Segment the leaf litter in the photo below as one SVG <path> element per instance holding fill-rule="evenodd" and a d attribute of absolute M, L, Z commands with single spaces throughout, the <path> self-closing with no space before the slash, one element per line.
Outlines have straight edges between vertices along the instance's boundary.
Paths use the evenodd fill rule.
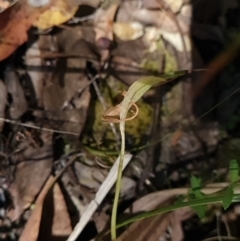
<path fill-rule="evenodd" d="M 140 212 L 147 212 L 181 201 L 181 196 L 187 197 L 191 174 L 201 179 L 203 184 L 229 181 L 228 170 L 229 162 L 233 159 L 239 162 L 238 142 L 239 136 L 239 101 L 235 94 L 238 90 L 237 80 L 239 76 L 237 67 L 238 35 L 234 33 L 238 17 L 235 13 L 239 7 L 236 1 L 224 1 L 212 1 L 211 11 L 207 1 L 155 0 L 147 1 L 77 1 L 51 0 L 47 1 L 0 1 L 0 64 L 1 68 L 0 95 L 1 138 L 0 153 L 0 231 L 0 239 L 25 240 L 52 240 L 56 238 L 75 240 L 81 231 L 88 232 L 80 234 L 80 240 L 109 240 L 110 216 L 115 189 L 111 188 L 116 180 L 120 149 L 118 123 L 124 118 L 126 122 L 125 134 L 126 144 L 125 166 L 131 160 L 123 173 L 118 218 L 118 222 Z M 203 231 L 203 223 L 198 219 L 197 224 L 188 225 L 196 219 L 194 209 L 184 208 L 144 220 L 137 221 L 119 232 L 117 240 L 175 240 L 184 240 L 194 230 Z M 151 81 L 184 70 L 177 79 L 130 97 L 124 97 L 119 93 L 130 92 L 140 79 Z M 238 216 L 237 205 L 231 205 L 221 220 L 228 226 L 231 212 Z M 206 208 L 208 224 L 213 223 L 216 216 L 216 208 L 209 204 Z M 229 194 L 223 201 L 226 208 L 233 197 L 229 188 Z M 199 240 L 215 236 L 208 230 Z M 230 48 L 224 48 L 229 44 L 230 38 L 233 44 Z M 234 181 L 239 178 L 235 170 Z M 76 158 L 75 162 L 68 166 L 69 162 Z M 127 207 L 131 214 L 123 212 Z M 232 237 L 238 237 L 236 233 L 231 232 Z M 64 169 L 62 177 L 57 176 Z M 237 224 L 231 223 L 231 230 Z M 117 124 L 102 123 L 101 116 L 103 121 Z M 213 78 L 219 74 L 219 79 Z"/>

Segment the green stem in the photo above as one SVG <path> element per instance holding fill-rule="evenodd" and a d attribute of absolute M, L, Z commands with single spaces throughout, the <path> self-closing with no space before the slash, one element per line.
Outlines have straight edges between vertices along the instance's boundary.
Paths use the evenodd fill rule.
<path fill-rule="evenodd" d="M 147 218 L 155 216 L 161 214 L 178 209 L 186 207 L 191 207 L 209 204 L 211 203 L 222 202 L 224 197 L 224 195 L 219 195 L 217 196 L 207 197 L 189 201 L 181 203 L 178 203 L 165 207 L 146 213 L 143 213 L 129 219 L 117 225 L 117 228 L 119 228 L 126 225 L 131 223 L 137 221 Z M 233 197 L 233 201 L 239 201 L 239 194 L 235 194 Z"/>
<path fill-rule="evenodd" d="M 121 148 L 120 159 L 118 169 L 117 179 L 116 184 L 115 194 L 114 201 L 111 218 L 111 236 L 112 240 L 115 240 L 116 238 L 116 226 L 117 212 L 119 197 L 120 195 L 121 185 L 122 171 L 124 158 L 125 150 L 125 121 L 121 121 L 120 123 L 121 141 Z"/>

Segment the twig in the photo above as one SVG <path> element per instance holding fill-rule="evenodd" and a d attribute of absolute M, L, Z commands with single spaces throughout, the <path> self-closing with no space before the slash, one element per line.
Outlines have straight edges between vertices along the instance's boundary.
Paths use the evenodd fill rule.
<path fill-rule="evenodd" d="M 2 121 L 13 124 L 22 126 L 34 129 L 36 129 L 44 131 L 59 133 L 64 134 L 69 134 L 77 136 L 79 136 L 79 133 L 75 132 L 61 131 L 54 129 L 49 128 L 41 127 L 31 124 L 23 123 L 13 120 L 8 119 L 6 118 L 0 117 L 0 121 Z"/>

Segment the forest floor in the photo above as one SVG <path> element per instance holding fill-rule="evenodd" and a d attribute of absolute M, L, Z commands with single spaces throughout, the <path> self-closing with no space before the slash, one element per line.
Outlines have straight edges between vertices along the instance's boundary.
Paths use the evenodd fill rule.
<path fill-rule="evenodd" d="M 106 0 L 28 0 L 0 0 L 0 236 L 0 240 L 44 241 L 77 240 L 112 240 L 110 233 L 112 211 L 121 145 L 123 141 L 119 128 L 121 105 L 130 86 L 140 80 L 145 80 L 152 76 L 161 78 L 162 82 L 145 93 L 142 98 L 132 105 L 125 123 L 126 147 L 120 197 L 118 203 L 118 225 L 138 214 L 148 215 L 151 211 L 168 207 L 169 211 L 147 218 L 135 219 L 117 230 L 117 240 L 155 241 L 210 240 L 240 240 L 239 222 L 240 218 L 240 205 L 231 198 L 238 193 L 240 151 L 240 70 L 239 66 L 240 38 L 240 2 L 236 0 L 129 0 L 122 1 Z M 222 199 L 216 202 L 207 201 L 209 197 L 219 197 L 230 186 L 234 193 L 227 194 L 229 205 Z M 190 207 L 191 200 L 197 203 L 198 207 Z M 205 205 L 200 205 L 201 200 L 206 200 Z"/>

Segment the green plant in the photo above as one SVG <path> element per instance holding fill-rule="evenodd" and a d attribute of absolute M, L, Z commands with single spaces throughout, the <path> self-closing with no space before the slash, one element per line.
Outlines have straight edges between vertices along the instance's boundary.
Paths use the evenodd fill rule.
<path fill-rule="evenodd" d="M 105 121 L 115 123 L 119 123 L 120 130 L 121 136 L 121 146 L 120 159 L 116 184 L 115 194 L 111 220 L 111 234 L 112 240 L 116 239 L 116 226 L 117 210 L 120 192 L 121 187 L 122 169 L 125 151 L 125 122 L 129 120 L 133 120 L 136 116 L 138 112 L 138 108 L 135 103 L 152 87 L 159 84 L 163 84 L 170 80 L 174 79 L 186 73 L 181 71 L 175 73 L 163 75 L 160 77 L 146 77 L 138 80 L 131 85 L 127 92 L 124 92 L 124 98 L 122 102 L 115 107 L 108 110 L 106 114 L 103 115 L 102 120 Z M 135 113 L 133 117 L 127 118 L 128 110 L 133 106 L 135 109 Z M 115 118 L 119 115 L 119 119 Z"/>
<path fill-rule="evenodd" d="M 192 207 L 196 211 L 200 218 L 205 217 L 206 204 L 221 202 L 225 210 L 232 202 L 240 200 L 240 194 L 235 192 L 239 178 L 239 167 L 236 160 L 232 160 L 230 164 L 230 170 L 231 182 L 229 186 L 213 194 L 206 195 L 201 192 L 201 179 L 192 176 L 191 181 L 191 188 L 185 202 L 178 203 L 149 212 L 138 215 L 121 223 L 116 226 L 117 210 L 121 186 L 122 170 L 123 162 L 125 151 L 125 122 L 134 119 L 139 111 L 138 107 L 135 103 L 152 87 L 159 84 L 163 84 L 170 80 L 182 75 L 185 72 L 178 72 L 168 75 L 163 75 L 160 77 L 147 77 L 140 79 L 130 86 L 127 92 L 125 92 L 123 101 L 115 107 L 111 108 L 111 111 L 104 115 L 101 120 L 119 124 L 121 136 L 121 144 L 120 161 L 118 169 L 114 201 L 111 220 L 111 234 L 112 240 L 116 239 L 116 229 L 132 222 L 164 213 L 170 211 L 185 207 Z M 131 117 L 127 117 L 128 112 L 131 107 L 135 107 L 135 114 Z M 113 115 L 109 115 L 109 113 L 113 113 Z"/>
<path fill-rule="evenodd" d="M 192 176 L 191 181 L 191 186 L 188 197 L 186 197 L 187 201 L 183 202 L 178 202 L 172 205 L 165 207 L 149 212 L 137 215 L 136 216 L 124 221 L 117 225 L 117 229 L 133 222 L 161 214 L 178 209 L 186 207 L 192 207 L 196 211 L 200 218 L 204 218 L 205 216 L 206 205 L 214 203 L 222 203 L 224 209 L 226 209 L 230 206 L 232 202 L 238 202 L 240 201 L 239 178 L 240 180 L 239 173 L 240 169 L 237 160 L 231 160 L 229 167 L 229 172 L 231 180 L 228 186 L 224 188 L 217 192 L 207 195 L 203 194 L 201 191 L 202 188 L 201 183 L 201 179 Z"/>

